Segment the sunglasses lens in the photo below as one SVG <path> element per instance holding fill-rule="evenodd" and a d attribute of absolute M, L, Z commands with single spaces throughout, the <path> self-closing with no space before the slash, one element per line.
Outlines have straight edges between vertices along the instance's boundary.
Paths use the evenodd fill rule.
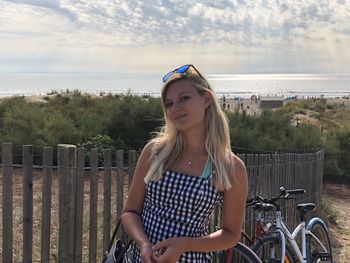
<path fill-rule="evenodd" d="M 190 65 L 185 65 L 181 67 L 175 71 L 177 73 L 182 74 L 186 72 L 190 67 Z"/>
<path fill-rule="evenodd" d="M 182 66 L 179 68 L 173 71 L 168 72 L 163 78 L 163 82 L 165 82 L 175 73 L 179 74 L 183 74 L 189 69 L 191 65 L 185 65 L 183 66 Z"/>
<path fill-rule="evenodd" d="M 174 71 L 171 71 L 167 73 L 163 78 L 163 82 L 166 82 L 174 73 Z"/>

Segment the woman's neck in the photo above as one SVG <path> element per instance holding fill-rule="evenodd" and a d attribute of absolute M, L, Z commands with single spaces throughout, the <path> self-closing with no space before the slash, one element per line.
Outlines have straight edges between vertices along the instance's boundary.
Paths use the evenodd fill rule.
<path fill-rule="evenodd" d="M 186 133 L 184 134 L 185 146 L 185 150 L 191 153 L 198 154 L 202 153 L 206 151 L 205 142 L 205 136 L 204 132 L 200 134 L 201 133 L 195 132 L 197 133 Z"/>

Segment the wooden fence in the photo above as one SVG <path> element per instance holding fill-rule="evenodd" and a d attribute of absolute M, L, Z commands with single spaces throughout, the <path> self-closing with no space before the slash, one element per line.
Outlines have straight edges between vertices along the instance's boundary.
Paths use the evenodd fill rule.
<path fill-rule="evenodd" d="M 2 202 L 0 202 L 0 214 L 2 214 L 2 223 L 0 227 L 2 231 L 0 257 L 4 263 L 11 262 L 80 262 L 99 262 L 108 243 L 116 218 L 120 217 L 123 206 L 134 171 L 136 160 L 136 152 L 119 150 L 113 153 L 110 149 L 103 152 L 103 167 L 98 167 L 98 149 L 93 149 L 89 154 L 90 163 L 89 167 L 84 167 L 87 154 L 84 149 L 78 149 L 72 145 L 58 145 L 57 152 L 57 165 L 53 165 L 54 149 L 44 147 L 42 157 L 42 165 L 33 165 L 33 146 L 29 145 L 22 146 L 22 165 L 13 165 L 13 151 L 11 143 L 2 143 L 0 185 L 2 182 Z M 312 201 L 320 205 L 323 183 L 323 170 L 324 150 L 318 150 L 310 153 L 246 154 L 238 155 L 246 164 L 249 180 L 249 196 L 259 194 L 268 197 L 277 194 L 280 186 L 288 188 L 304 188 L 308 193 L 297 201 Z M 294 202 L 284 205 L 285 216 L 292 226 L 297 222 L 294 207 Z M 248 233 L 252 233 L 254 215 L 250 208 L 246 210 L 245 228 Z M 19 215 L 15 212 L 18 199 L 22 200 L 19 210 L 23 214 Z M 14 182 L 17 177 L 21 177 L 22 183 Z M 22 193 L 17 193 L 19 188 Z"/>

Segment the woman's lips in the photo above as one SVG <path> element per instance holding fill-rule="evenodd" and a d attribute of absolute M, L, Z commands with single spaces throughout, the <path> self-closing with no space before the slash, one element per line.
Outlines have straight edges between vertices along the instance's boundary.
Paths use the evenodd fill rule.
<path fill-rule="evenodd" d="M 186 115 L 188 114 L 184 114 L 180 115 L 175 116 L 174 120 L 175 118 L 175 121 L 181 121 L 188 116 Z"/>

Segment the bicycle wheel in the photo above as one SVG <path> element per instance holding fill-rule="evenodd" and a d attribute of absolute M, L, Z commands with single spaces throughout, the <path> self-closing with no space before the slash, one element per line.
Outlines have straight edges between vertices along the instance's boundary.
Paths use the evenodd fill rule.
<path fill-rule="evenodd" d="M 280 239 L 276 236 L 266 236 L 256 241 L 252 247 L 252 249 L 257 255 L 261 260 L 263 262 L 281 262 L 281 250 Z M 293 252 L 289 246 L 286 246 L 286 252 L 284 262 L 287 263 L 294 263 L 298 262 L 294 256 Z"/>
<path fill-rule="evenodd" d="M 236 246 L 226 251 L 225 256 L 224 262 L 227 263 L 262 263 L 261 261 L 253 251 L 245 245 L 239 242 Z"/>
<path fill-rule="evenodd" d="M 313 218 L 307 225 L 306 229 L 312 233 L 307 234 L 306 239 L 306 249 L 307 259 L 309 263 L 317 262 L 317 263 L 321 262 L 325 262 L 332 263 L 332 255 L 328 232 L 327 228 L 325 224 L 321 219 L 317 218 Z"/>

